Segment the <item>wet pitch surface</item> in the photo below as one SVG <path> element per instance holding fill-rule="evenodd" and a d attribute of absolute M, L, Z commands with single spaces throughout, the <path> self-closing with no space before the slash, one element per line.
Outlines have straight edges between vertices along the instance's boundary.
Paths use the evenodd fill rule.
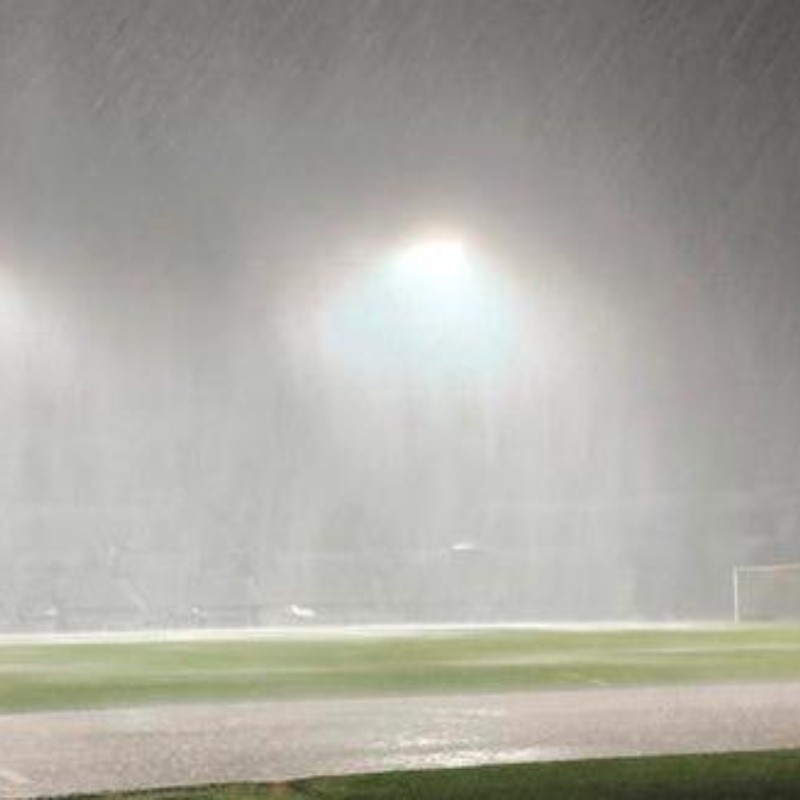
<path fill-rule="evenodd" d="M 17 797 L 214 782 L 280 780 L 326 774 L 629 755 L 744 750 L 800 747 L 800 683 L 578 690 L 504 694 L 274 702 L 222 705 L 167 706 L 71 712 L 12 714 L 0 716 L 0 797 Z"/>

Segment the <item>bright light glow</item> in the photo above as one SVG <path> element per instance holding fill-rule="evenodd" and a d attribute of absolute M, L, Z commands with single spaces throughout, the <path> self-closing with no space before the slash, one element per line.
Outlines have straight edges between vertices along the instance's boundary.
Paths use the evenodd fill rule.
<path fill-rule="evenodd" d="M 406 307 L 406 313 L 416 316 L 421 325 L 423 316 L 428 318 L 427 328 L 431 323 L 438 324 L 442 322 L 441 315 L 451 315 L 465 312 L 469 317 L 476 299 L 473 295 L 480 292 L 476 259 L 460 239 L 430 239 L 408 245 L 389 260 L 387 280 L 392 283 L 392 288 L 396 301 Z"/>
<path fill-rule="evenodd" d="M 8 267 L 0 263 L 0 366 L 4 368 L 30 368 L 30 376 L 34 373 L 51 380 L 68 376 L 71 370 L 70 363 L 71 344 L 61 316 L 33 289 L 25 284 Z"/>
<path fill-rule="evenodd" d="M 442 239 L 419 242 L 410 246 L 399 254 L 397 261 L 399 267 L 418 277 L 457 280 L 464 276 L 465 272 L 469 271 L 469 261 L 465 245 L 462 241 L 455 239 Z"/>
<path fill-rule="evenodd" d="M 370 373 L 403 375 L 410 379 L 448 375 L 477 378 L 502 368 L 516 338 L 513 305 L 502 280 L 479 255 L 462 240 L 454 237 L 436 237 L 408 243 L 376 262 L 358 283 L 351 284 L 326 313 L 324 335 L 328 344 L 350 364 Z"/>
<path fill-rule="evenodd" d="M 0 282 L 0 341 L 3 347 L 16 348 L 28 342 L 35 330 L 33 315 L 20 290 L 12 281 L 8 274 L 2 274 Z"/>

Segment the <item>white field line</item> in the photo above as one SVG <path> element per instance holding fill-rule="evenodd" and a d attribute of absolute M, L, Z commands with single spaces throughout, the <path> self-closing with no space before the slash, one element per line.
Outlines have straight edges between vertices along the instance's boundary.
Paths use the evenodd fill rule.
<path fill-rule="evenodd" d="M 29 785 L 32 782 L 26 777 L 17 771 L 7 768 L 0 767 L 0 781 L 17 787 Z"/>
<path fill-rule="evenodd" d="M 168 629 L 129 631 L 105 631 L 62 633 L 0 633 L 0 645 L 25 645 L 105 643 L 193 642 L 198 641 L 254 641 L 276 639 L 326 639 L 428 635 L 443 635 L 461 633 L 503 631 L 598 631 L 677 631 L 688 630 L 717 631 L 736 628 L 731 623 L 658 623 L 654 624 L 618 622 L 594 623 L 539 623 L 499 622 L 491 624 L 440 624 L 418 625 L 408 624 L 349 626 L 300 625 L 291 627 L 200 629 Z"/>

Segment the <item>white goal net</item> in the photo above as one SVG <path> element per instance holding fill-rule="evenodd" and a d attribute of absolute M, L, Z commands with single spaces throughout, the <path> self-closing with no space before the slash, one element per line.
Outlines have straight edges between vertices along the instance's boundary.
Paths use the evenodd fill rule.
<path fill-rule="evenodd" d="M 733 569 L 733 591 L 734 617 L 737 622 L 760 622 L 800 620 L 800 563 L 752 566 L 738 566 Z"/>

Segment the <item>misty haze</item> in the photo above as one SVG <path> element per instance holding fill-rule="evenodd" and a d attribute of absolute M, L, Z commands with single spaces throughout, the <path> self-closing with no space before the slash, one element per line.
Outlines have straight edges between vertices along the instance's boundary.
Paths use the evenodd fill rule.
<path fill-rule="evenodd" d="M 412 623 L 733 620 L 737 592 L 761 575 L 746 614 L 800 615 L 800 529 L 800 241 L 797 234 L 798 9 L 792 3 L 583 1 L 131 2 L 0 0 L 0 631 Z M 780 565 L 738 585 L 735 567 Z"/>

